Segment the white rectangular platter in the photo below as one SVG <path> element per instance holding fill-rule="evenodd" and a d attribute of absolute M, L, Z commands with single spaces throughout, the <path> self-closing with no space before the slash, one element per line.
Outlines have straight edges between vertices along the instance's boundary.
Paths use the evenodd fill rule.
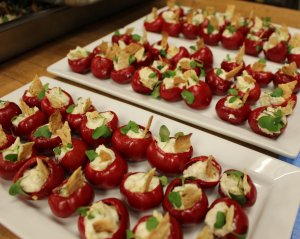
<path fill-rule="evenodd" d="M 178 131 L 192 134 L 192 144 L 194 148 L 194 156 L 213 154 L 222 166 L 223 170 L 233 168 L 241 170 L 246 169 L 256 185 L 258 193 L 257 202 L 253 207 L 246 210 L 250 223 L 248 238 L 270 238 L 275 239 L 290 238 L 300 199 L 300 187 L 296 187 L 296 183 L 300 181 L 300 169 L 276 159 L 193 128 L 153 113 L 154 118 L 151 130 L 154 135 L 158 135 L 160 125 L 165 124 L 173 134 Z M 47 204 L 47 200 L 35 201 L 23 201 L 8 194 L 10 182 L 0 179 L 0 222 L 22 238 L 27 239 L 79 238 L 76 226 L 77 216 L 66 219 L 61 219 L 52 215 Z M 75 101 L 78 97 L 90 97 L 99 111 L 111 110 L 117 113 L 120 120 L 120 125 L 126 124 L 129 120 L 133 120 L 140 124 L 145 124 L 151 113 L 141 109 L 80 88 L 45 77 L 40 77 L 43 83 L 49 83 L 51 87 L 58 86 L 70 93 Z M 96 191 L 96 200 L 109 197 L 120 197 L 119 189 L 105 191 Z M 202 227 L 202 223 L 193 227 L 184 230 L 184 239 L 194 239 Z M 26 85 L 2 98 L 16 102 L 28 86 Z M 129 164 L 129 171 L 146 171 L 151 166 L 146 162 Z M 150 212 L 138 213 L 130 210 L 131 229 L 140 216 L 152 213 Z M 218 195 L 216 189 L 206 191 L 210 204 Z"/>
<path fill-rule="evenodd" d="M 240 126 L 232 125 L 219 119 L 215 111 L 215 106 L 220 97 L 214 96 L 209 108 L 204 110 L 194 110 L 185 105 L 183 101 L 174 103 L 153 99 L 149 96 L 142 95 L 133 91 L 130 84 L 126 85 L 121 85 L 110 80 L 99 80 L 90 73 L 82 75 L 72 72 L 68 65 L 67 58 L 63 58 L 47 68 L 49 72 L 64 78 L 90 87 L 151 109 L 190 123 L 248 143 L 278 154 L 292 158 L 296 157 L 300 150 L 300 128 L 298 124 L 300 117 L 300 104 L 297 105 L 293 114 L 288 118 L 288 125 L 285 133 L 275 140 L 264 137 L 253 133 L 247 123 Z M 219 47 L 210 47 L 214 56 L 214 66 L 219 66 L 228 53 L 234 56 L 237 51 L 229 51 Z M 168 43 L 178 46 L 184 46 L 188 49 L 190 45 L 195 45 L 195 41 L 170 37 Z M 102 41 L 106 41 L 111 42 L 112 33 L 86 46 L 87 49 L 92 50 Z M 135 33 L 142 35 L 143 18 L 128 25 L 135 28 Z M 161 40 L 161 34 L 148 33 L 148 38 L 151 44 Z M 275 63 L 267 62 L 268 69 L 275 73 L 282 65 Z M 248 64 L 255 62 L 258 58 L 248 56 L 244 56 L 245 63 Z M 300 31 L 292 28 L 291 33 L 300 32 Z M 123 32 L 124 28 L 119 31 Z"/>

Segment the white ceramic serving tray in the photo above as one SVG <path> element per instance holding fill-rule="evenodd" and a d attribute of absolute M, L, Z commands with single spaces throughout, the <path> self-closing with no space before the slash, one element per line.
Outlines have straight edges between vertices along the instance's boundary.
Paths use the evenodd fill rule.
<path fill-rule="evenodd" d="M 163 124 L 167 125 L 172 134 L 178 131 L 193 133 L 191 141 L 194 148 L 194 156 L 213 154 L 224 170 L 232 168 L 242 170 L 246 169 L 257 187 L 258 195 L 256 204 L 251 208 L 246 209 L 250 223 L 248 238 L 270 238 L 275 239 L 290 238 L 300 199 L 300 187 L 295 186 L 300 180 L 300 170 L 294 166 L 244 147 L 161 116 L 154 114 L 151 130 L 154 135 L 158 135 L 159 127 Z M 47 200 L 35 201 L 23 201 L 8 194 L 8 189 L 11 182 L 0 179 L 0 222 L 23 239 L 44 239 L 63 238 L 67 239 L 80 238 L 77 229 L 77 216 L 66 219 L 61 219 L 53 216 L 47 204 Z M 133 120 L 140 124 L 146 123 L 151 113 L 141 109 L 68 84 L 57 81 L 47 77 L 40 77 L 43 83 L 50 83 L 50 87 L 59 86 L 70 93 L 75 101 L 78 97 L 90 97 L 99 111 L 111 110 L 116 112 L 120 120 L 120 125 L 126 124 L 129 120 Z M 197 234 L 201 230 L 203 223 L 192 227 L 184 229 L 184 239 L 195 239 Z M 19 98 L 29 86 L 26 85 L 3 97 L 3 99 L 17 102 Z M 110 197 L 120 197 L 119 190 L 102 191 L 97 190 L 95 200 Z M 128 171 L 147 171 L 150 167 L 146 161 L 139 163 L 131 163 Z M 138 213 L 130 210 L 131 228 L 135 225 L 138 218 L 151 212 Z M 206 190 L 210 204 L 218 197 L 217 190 Z"/>
<path fill-rule="evenodd" d="M 300 104 L 297 105 L 293 114 L 288 120 L 288 125 L 285 133 L 275 140 L 264 137 L 253 133 L 247 123 L 241 126 L 232 125 L 219 119 L 215 111 L 215 107 L 216 103 L 220 97 L 214 96 L 209 108 L 205 110 L 194 110 L 185 105 L 183 101 L 174 103 L 153 99 L 149 96 L 142 95 L 133 91 L 130 84 L 126 85 L 121 85 L 110 80 L 99 80 L 90 73 L 82 75 L 72 72 L 68 65 L 67 58 L 63 58 L 46 69 L 52 73 L 67 79 L 90 87 L 151 109 L 190 123 L 231 137 L 248 143 L 265 149 L 272 152 L 288 157 L 295 158 L 298 154 L 300 150 L 300 128 L 298 122 L 300 118 Z M 219 47 L 210 47 L 213 52 L 214 58 L 214 66 L 219 66 L 228 53 L 235 57 L 236 51 L 229 51 Z M 169 38 L 169 43 L 175 45 L 188 47 L 196 43 L 195 41 L 187 40 L 180 38 Z M 129 26 L 135 28 L 135 32 L 142 35 L 143 17 L 120 30 L 122 32 Z M 102 41 L 111 41 L 111 37 L 112 33 L 86 46 L 90 51 Z M 161 34 L 148 33 L 149 43 L 153 43 L 161 39 Z M 267 65 L 272 72 L 276 72 L 281 65 L 276 63 L 268 62 Z M 245 63 L 248 64 L 255 62 L 258 58 L 249 56 L 245 56 Z M 300 30 L 292 29 L 291 33 L 300 32 Z"/>

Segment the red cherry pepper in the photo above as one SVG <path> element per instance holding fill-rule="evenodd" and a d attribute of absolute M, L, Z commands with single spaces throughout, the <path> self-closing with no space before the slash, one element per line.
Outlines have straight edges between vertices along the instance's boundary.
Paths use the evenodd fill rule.
<path fill-rule="evenodd" d="M 128 67 L 120 70 L 114 70 L 114 68 L 111 72 L 111 79 L 120 84 L 126 84 L 130 82 L 131 82 L 133 75 L 135 71 L 134 65 L 133 67 L 132 65 Z"/>
<path fill-rule="evenodd" d="M 248 103 L 244 103 L 244 105 L 239 108 L 236 109 L 232 108 L 226 106 L 225 103 L 226 102 L 228 97 L 236 97 L 234 96 L 227 96 L 225 97 L 220 99 L 217 103 L 215 108 L 218 116 L 223 120 L 228 122 L 232 124 L 242 124 L 248 117 L 251 111 L 250 105 Z"/>
<path fill-rule="evenodd" d="M 64 171 L 61 166 L 57 164 L 51 159 L 47 157 L 43 156 L 38 156 L 31 158 L 24 163 L 13 178 L 13 182 L 15 183 L 21 178 L 22 178 L 24 173 L 28 170 L 36 166 L 37 164 L 37 158 L 41 159 L 49 171 L 49 174 L 47 179 L 40 190 L 36 192 L 28 193 L 26 192 L 27 195 L 22 195 L 21 193 L 20 197 L 25 199 L 32 200 L 36 200 L 41 199 L 49 195 L 53 189 L 61 184 L 61 183 L 64 179 Z"/>
<path fill-rule="evenodd" d="M 215 33 L 209 33 L 208 28 L 208 20 L 204 20 L 204 22 L 200 25 L 200 29 L 199 33 L 200 37 L 204 39 L 205 44 L 213 46 L 219 45 L 218 44 L 221 39 L 221 33 L 222 33 L 221 29 L 217 29 L 219 30 Z"/>
<path fill-rule="evenodd" d="M 151 45 L 149 49 L 149 51 L 150 51 L 153 58 L 153 59 L 157 59 L 155 60 L 159 59 L 159 56 L 165 57 L 167 55 L 162 55 L 162 53 L 161 55 L 162 51 L 166 54 L 167 51 L 169 47 L 168 43 L 164 48 L 163 48 L 160 50 L 154 47 L 154 46 L 158 45 L 156 46 L 161 46 L 162 41 L 158 41 L 158 42 Z"/>
<path fill-rule="evenodd" d="M 111 59 L 98 55 L 97 55 L 92 59 L 91 64 L 91 71 L 94 76 L 100 79 L 106 79 L 110 78 L 111 71 L 113 70 L 113 62 Z"/>
<path fill-rule="evenodd" d="M 144 54 L 144 58 L 140 60 L 136 60 L 134 63 L 135 68 L 138 69 L 141 67 L 148 66 L 150 66 L 152 63 L 153 59 L 152 55 L 150 51 L 146 51 Z M 149 45 L 148 48 L 150 47 Z"/>
<path fill-rule="evenodd" d="M 199 25 L 195 25 L 187 22 L 184 22 L 182 26 L 182 30 L 181 28 L 182 34 L 183 34 L 185 38 L 189 39 L 193 39 L 192 40 L 197 38 L 199 34 L 200 27 Z"/>
<path fill-rule="evenodd" d="M 232 50 L 238 49 L 242 46 L 244 41 L 244 37 L 242 33 L 238 31 L 236 31 L 229 37 L 225 37 L 222 33 L 221 40 L 222 45 L 225 49 L 229 49 Z"/>
<path fill-rule="evenodd" d="M 126 45 L 128 45 L 133 42 L 132 35 L 130 34 L 125 33 L 123 34 L 114 34 L 112 37 L 112 43 L 115 44 L 119 44 L 119 41 L 123 41 Z"/>
<path fill-rule="evenodd" d="M 85 114 L 76 114 L 68 113 L 66 119 L 67 120 L 71 129 L 76 132 L 80 132 L 80 127 L 84 117 L 85 117 Z M 92 112 L 96 110 L 94 106 L 92 104 L 87 111 L 88 112 Z"/>
<path fill-rule="evenodd" d="M 273 61 L 279 63 L 280 63 L 284 62 L 287 56 L 288 52 L 288 50 L 286 42 L 280 42 L 275 46 L 267 50 L 263 50 L 265 56 L 267 60 Z"/>
<path fill-rule="evenodd" d="M 105 144 L 110 142 L 111 136 L 107 137 L 104 137 L 102 136 L 97 139 L 95 139 L 92 137 L 94 130 L 87 127 L 87 119 L 85 116 L 81 124 L 80 131 L 81 138 L 89 145 L 93 147 L 96 147 L 101 144 Z M 111 132 L 112 134 L 118 127 L 119 121 L 117 116 L 114 112 L 110 111 L 107 112 L 111 112 L 109 113 L 113 114 L 113 119 L 108 122 L 105 123 L 105 124 L 109 129 Z M 104 113 L 106 112 L 101 112 Z"/>
<path fill-rule="evenodd" d="M 245 69 L 248 73 L 248 74 L 252 76 L 261 87 L 265 87 L 273 80 L 274 76 L 275 75 L 271 72 L 265 71 L 254 71 L 251 66 L 252 65 L 248 65 Z"/>
<path fill-rule="evenodd" d="M 190 56 L 188 51 L 185 47 L 181 46 L 180 45 L 178 53 L 176 55 L 169 59 L 170 63 L 174 66 L 178 63 L 180 59 L 185 58 L 189 58 L 189 56 Z"/>
<path fill-rule="evenodd" d="M 164 32 L 168 33 L 169 36 L 178 37 L 181 31 L 182 26 L 181 22 L 174 23 L 170 23 L 165 21 L 163 21 L 162 28 L 162 32 Z"/>
<path fill-rule="evenodd" d="M 38 96 L 28 96 L 27 93 L 28 91 L 26 90 L 23 95 L 22 98 L 23 100 L 28 106 L 32 108 L 35 107 L 39 107 L 37 108 L 41 109 L 41 99 L 38 98 Z"/>
<path fill-rule="evenodd" d="M 124 176 L 121 182 L 120 187 L 120 191 L 123 196 L 130 207 L 136 210 L 143 211 L 151 209 L 157 206 L 162 202 L 163 198 L 163 188 L 161 184 L 159 183 L 157 187 L 150 191 L 144 192 L 133 192 L 126 188 L 125 185 L 126 180 L 132 175 L 136 174 L 137 172 L 133 173 L 129 173 L 125 175 Z"/>
<path fill-rule="evenodd" d="M 241 63 L 239 65 L 239 63 L 235 61 L 231 61 L 223 60 L 221 64 L 221 68 L 225 70 L 227 72 L 228 72 L 238 67 Z M 243 71 L 245 68 L 245 63 L 243 60 L 242 65 L 242 67 L 238 72 L 236 75 L 237 76 L 241 75 Z"/>
<path fill-rule="evenodd" d="M 300 68 L 300 54 L 296 54 L 288 53 L 287 58 L 288 62 L 290 63 L 295 62 L 298 68 Z"/>
<path fill-rule="evenodd" d="M 213 68 L 209 70 L 208 70 L 206 74 L 205 81 L 209 86 L 213 94 L 220 95 L 225 95 L 232 84 L 232 81 L 223 79 L 216 74 L 214 69 Z"/>
<path fill-rule="evenodd" d="M 16 126 L 12 129 L 15 134 L 19 136 L 23 139 L 26 139 L 30 137 L 31 132 L 35 130 L 37 128 L 47 123 L 48 119 L 47 120 L 47 115 L 43 112 L 39 110 L 32 115 L 24 119 Z"/>
<path fill-rule="evenodd" d="M 213 62 L 213 56 L 212 52 L 209 47 L 205 46 L 196 51 L 195 53 L 191 54 L 191 59 L 194 59 L 202 63 L 205 70 L 212 68 Z"/>
<path fill-rule="evenodd" d="M 107 205 L 115 207 L 119 217 L 119 227 L 116 231 L 111 237 L 106 239 L 117 239 L 126 238 L 126 231 L 129 227 L 129 215 L 127 210 L 125 206 L 122 201 L 116 198 L 107 198 L 100 201 Z M 86 239 L 85 232 L 85 225 L 84 220 L 85 216 L 79 216 L 78 221 L 78 229 L 80 233 L 82 239 Z"/>
<path fill-rule="evenodd" d="M 10 131 L 12 127 L 12 123 L 11 121 L 13 118 L 14 117 L 22 113 L 21 110 L 18 105 L 13 102 L 6 102 L 3 108 L 0 109 L 0 123 L 5 131 L 9 132 Z"/>
<path fill-rule="evenodd" d="M 159 148 L 156 141 L 153 141 L 149 146 L 146 153 L 148 162 L 158 170 L 167 175 L 174 175 L 182 173 L 184 169 L 185 165 L 190 159 L 192 155 L 193 151 L 193 147 L 191 146 L 188 152 L 174 153 L 168 153 Z"/>
<path fill-rule="evenodd" d="M 165 85 L 162 83 L 159 90 L 160 92 L 160 97 L 165 100 L 168 101 L 173 102 L 180 101 L 182 99 L 181 94 L 185 88 L 186 87 L 182 88 L 175 86 L 173 88 L 167 89 Z"/>
<path fill-rule="evenodd" d="M 247 176 L 247 181 L 250 187 L 250 191 L 245 194 L 242 195 L 245 197 L 234 197 L 234 195 L 233 194 L 229 195 L 228 196 L 222 187 L 222 183 L 219 184 L 218 190 L 219 194 L 223 197 L 228 197 L 240 204 L 241 206 L 250 207 L 254 205 L 256 201 L 257 195 L 257 191 L 255 186 L 250 176 L 249 175 L 245 175 Z M 245 174 L 237 170 L 231 169 L 224 171 L 223 175 L 227 175 L 233 172 L 233 173 L 237 173 L 238 175 L 242 175 L 239 180 L 243 180 Z M 239 187 L 237 184 L 236 187 Z M 222 177 L 221 180 L 222 182 Z"/>
<path fill-rule="evenodd" d="M 217 170 L 219 175 L 219 179 L 215 181 L 207 181 L 207 180 L 195 177 L 195 179 L 193 179 L 200 187 L 205 188 L 211 188 L 216 186 L 219 182 L 221 175 L 222 169 L 220 164 L 214 159 L 212 159 L 211 162 L 212 166 Z M 185 169 L 185 170 L 192 165 L 200 161 L 200 162 L 204 162 L 208 160 L 208 157 L 206 156 L 199 156 L 193 158 L 186 164 Z"/>
<path fill-rule="evenodd" d="M 170 215 L 170 234 L 168 238 L 169 239 L 183 239 L 183 235 L 182 230 L 180 225 L 174 217 Z M 140 224 L 146 222 L 150 217 L 151 219 L 152 215 L 146 215 L 139 219 L 133 229 L 133 233 L 136 233 L 137 229 L 138 228 Z"/>
<path fill-rule="evenodd" d="M 205 216 L 208 209 L 208 201 L 207 197 L 205 193 L 199 185 L 194 181 L 187 180 L 185 181 L 185 185 L 190 184 L 195 184 L 197 187 L 201 192 L 201 196 L 200 200 L 195 203 L 192 207 L 184 209 L 178 209 L 175 207 L 173 205 L 169 200 L 169 194 L 173 191 L 175 187 L 179 186 L 183 186 L 182 181 L 181 179 L 177 178 L 176 178 L 169 184 L 166 190 L 165 195 L 163 201 L 163 206 L 164 210 L 169 212 L 173 217 L 175 217 L 180 224 L 186 225 L 198 223 L 203 220 Z"/>
<path fill-rule="evenodd" d="M 74 60 L 68 59 L 68 63 L 72 71 L 78 73 L 83 74 L 89 71 L 91 62 L 94 56 L 94 54 L 92 53 L 88 53 L 90 54 L 86 57 L 84 57 L 77 59 Z"/>
<path fill-rule="evenodd" d="M 279 84 L 283 84 L 296 80 L 297 82 L 297 83 L 293 91 L 293 93 L 295 93 L 299 92 L 300 88 L 300 74 L 298 73 L 297 73 L 293 76 L 285 74 L 280 70 L 278 70 L 274 75 L 273 83 L 276 88 Z"/>
<path fill-rule="evenodd" d="M 262 51 L 263 47 L 263 40 L 261 39 L 257 41 L 256 40 L 252 40 L 246 37 L 244 41 L 245 48 L 245 52 L 247 55 L 258 56 L 261 51 Z"/>
<path fill-rule="evenodd" d="M 252 84 L 254 84 L 254 88 L 252 89 L 248 92 L 249 94 L 246 101 L 248 104 L 253 105 L 259 100 L 261 94 L 261 90 L 259 85 L 256 81 Z M 242 97 L 246 94 L 238 88 L 237 84 L 236 83 L 233 87 L 234 90 L 235 88 L 238 92 L 238 95 Z"/>
<path fill-rule="evenodd" d="M 144 22 L 144 26 L 147 31 L 159 33 L 161 32 L 163 22 L 163 18 L 161 16 L 157 16 L 152 22 L 148 22 L 146 21 Z"/>
<path fill-rule="evenodd" d="M 120 185 L 120 183 L 123 177 L 127 172 L 128 171 L 128 167 L 126 162 L 118 152 L 113 148 L 110 149 L 114 152 L 116 158 L 115 159 L 106 169 L 102 170 L 97 170 L 93 168 L 92 167 L 90 163 L 87 164 L 85 168 L 85 175 L 88 181 L 90 182 L 98 188 L 103 189 L 109 189 L 114 188 Z"/>

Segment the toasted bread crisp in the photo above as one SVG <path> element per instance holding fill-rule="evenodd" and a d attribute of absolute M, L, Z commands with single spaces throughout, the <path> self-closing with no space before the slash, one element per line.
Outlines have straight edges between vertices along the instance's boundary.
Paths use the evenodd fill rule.
<path fill-rule="evenodd" d="M 164 50 L 167 46 L 168 42 L 168 33 L 166 32 L 162 32 L 162 36 L 161 45 Z"/>
<path fill-rule="evenodd" d="M 117 67 L 119 70 L 122 69 L 127 68 L 130 64 L 129 62 L 130 54 L 124 50 L 122 51 L 120 51 L 118 56 Z"/>
<path fill-rule="evenodd" d="M 29 86 L 28 92 L 33 96 L 38 96 L 38 95 L 43 89 L 43 85 L 38 76 L 39 75 L 35 75 L 35 76 L 32 82 L 31 83 L 30 88 Z"/>
<path fill-rule="evenodd" d="M 241 24 L 240 20 L 241 16 L 241 14 L 239 13 L 235 13 L 232 17 L 231 21 L 231 25 L 236 26 L 234 27 L 239 27 Z"/>
<path fill-rule="evenodd" d="M 207 159 L 206 167 L 206 171 L 205 172 L 208 177 L 212 177 L 214 173 L 215 169 L 215 168 L 212 163 L 212 160 L 214 160 L 214 157 L 211 155 L 209 155 Z"/>
<path fill-rule="evenodd" d="M 285 99 L 288 99 L 292 94 L 295 87 L 297 83 L 296 79 L 295 81 L 289 82 L 284 84 L 280 84 L 277 86 L 283 90 L 283 96 L 281 96 Z"/>
<path fill-rule="evenodd" d="M 109 49 L 109 45 L 108 42 L 104 41 L 103 41 L 96 47 L 98 48 L 100 53 L 105 54 L 106 54 L 107 50 Z"/>
<path fill-rule="evenodd" d="M 156 228 L 152 230 L 147 238 L 148 239 L 168 239 L 170 234 L 170 225 L 171 227 L 170 221 L 170 217 L 168 212 L 167 212 L 160 222 Z"/>
<path fill-rule="evenodd" d="M 249 84 L 255 83 L 257 81 L 250 75 L 246 75 L 242 77 L 244 78 L 244 80 Z"/>
<path fill-rule="evenodd" d="M 234 207 L 235 206 L 231 205 L 228 210 L 226 214 L 226 222 L 225 227 L 229 230 L 231 230 L 233 222 L 234 216 Z"/>
<path fill-rule="evenodd" d="M 154 20 L 157 16 L 157 12 L 159 10 L 155 7 L 153 7 L 151 12 L 152 12 Z"/>
<path fill-rule="evenodd" d="M 131 35 L 133 33 L 134 29 L 135 28 L 127 28 L 125 32 L 126 35 Z"/>
<path fill-rule="evenodd" d="M 230 16 L 232 17 L 226 20 L 231 20 L 231 19 L 235 12 L 236 8 L 236 6 L 234 5 L 229 4 L 229 6 L 228 4 L 225 12 L 225 13 Z"/>
<path fill-rule="evenodd" d="M 19 102 L 22 113 L 23 114 L 26 116 L 30 116 L 34 114 L 35 113 L 34 108 L 30 108 L 21 98 L 19 101 Z"/>
<path fill-rule="evenodd" d="M 193 187 L 185 187 L 184 191 L 182 193 L 182 201 L 183 207 L 184 209 L 188 209 L 194 206 L 195 204 L 201 200 L 202 194 L 201 190 Z"/>
<path fill-rule="evenodd" d="M 63 127 L 62 117 L 59 111 L 55 111 L 49 118 L 49 129 L 52 134 L 56 134 L 56 131 L 61 128 Z"/>
<path fill-rule="evenodd" d="M 32 152 L 32 147 L 33 149 L 34 142 L 28 142 L 23 144 L 22 145 L 18 153 L 18 160 L 22 160 L 27 159 L 31 156 Z"/>
<path fill-rule="evenodd" d="M 203 38 L 199 38 L 196 42 L 197 48 L 198 50 L 201 49 L 205 47 L 205 44 Z"/>
<path fill-rule="evenodd" d="M 97 221 L 93 223 L 93 227 L 96 233 L 104 232 L 113 233 L 115 230 L 115 225 L 113 223 L 106 219 L 98 219 Z"/>
<path fill-rule="evenodd" d="M 143 34 L 141 38 L 141 42 L 144 43 L 148 42 L 147 36 L 147 32 L 145 28 L 143 28 Z"/>
<path fill-rule="evenodd" d="M 281 71 L 285 74 L 291 76 L 295 76 L 295 75 L 297 71 L 297 66 L 295 62 L 292 62 L 292 63 L 285 65 L 281 68 Z"/>
<path fill-rule="evenodd" d="M 78 167 L 72 174 L 68 180 L 63 186 L 64 190 L 65 188 L 67 193 L 66 197 L 73 194 L 73 193 L 79 189 L 84 185 L 85 179 L 83 175 L 83 171 L 82 171 L 81 167 Z"/>
<path fill-rule="evenodd" d="M 186 80 L 185 79 L 181 77 L 175 76 L 173 82 L 175 86 L 177 86 L 182 83 L 186 83 Z"/>
<path fill-rule="evenodd" d="M 259 61 L 255 62 L 252 66 L 252 70 L 256 72 L 263 71 L 264 71 L 264 70 L 266 66 L 266 64 L 262 62 Z"/>
<path fill-rule="evenodd" d="M 101 161 L 107 161 L 112 160 L 112 158 L 110 154 L 103 150 L 100 150 L 99 155 L 99 156 L 101 159 Z"/>
<path fill-rule="evenodd" d="M 245 93 L 242 98 L 242 102 L 245 103 L 246 103 L 247 100 L 249 96 L 250 90 L 248 89 Z"/>
<path fill-rule="evenodd" d="M 124 50 L 130 55 L 132 55 L 139 51 L 142 47 L 143 48 L 140 44 L 134 43 L 130 43 L 130 44 L 126 46 Z"/>
<path fill-rule="evenodd" d="M 47 165 L 46 167 L 44 163 L 40 158 L 37 158 L 37 168 L 41 173 L 44 179 L 48 178 L 49 172 L 48 167 L 47 169 Z"/>
<path fill-rule="evenodd" d="M 72 144 L 71 135 L 71 130 L 67 121 L 66 121 L 63 126 L 64 127 L 62 127 L 58 129 L 57 129 L 56 133 L 60 138 L 62 142 L 63 146 L 67 146 L 68 144 Z"/>
<path fill-rule="evenodd" d="M 196 239 L 214 239 L 214 236 L 212 230 L 207 226 L 206 225 L 198 235 Z"/>
<path fill-rule="evenodd" d="M 181 69 L 182 69 L 186 70 L 191 69 L 190 62 L 191 61 L 187 59 L 187 60 L 180 61 L 180 65 Z"/>
<path fill-rule="evenodd" d="M 282 111 L 283 115 L 287 116 L 292 114 L 293 112 L 294 106 L 296 102 L 293 100 L 289 100 L 286 106 L 284 107 L 280 107 Z"/>
<path fill-rule="evenodd" d="M 219 30 L 219 24 L 218 20 L 215 16 L 211 16 L 210 21 L 209 21 L 211 25 L 212 25 L 214 29 Z"/>
<path fill-rule="evenodd" d="M 269 38 L 268 43 L 272 46 L 276 46 L 279 42 L 278 36 L 277 35 L 273 35 Z"/>
<path fill-rule="evenodd" d="M 149 191 L 151 182 L 154 176 L 155 176 L 156 170 L 155 168 L 152 168 L 149 172 L 145 174 L 145 181 L 144 188 L 143 192 L 147 192 Z"/>
<path fill-rule="evenodd" d="M 198 80 L 198 77 L 196 73 L 193 69 L 191 69 L 186 71 L 183 73 L 183 75 L 185 80 L 187 83 L 189 78 L 195 79 L 196 77 Z"/>
<path fill-rule="evenodd" d="M 249 184 L 248 181 L 248 177 L 247 172 L 248 171 L 244 170 L 243 182 L 243 186 L 244 194 L 245 195 L 250 192 L 251 189 Z"/>
<path fill-rule="evenodd" d="M 240 70 L 243 66 L 241 63 L 240 65 L 235 68 L 232 70 L 226 73 L 225 80 L 228 80 L 235 76 Z"/>
<path fill-rule="evenodd" d="M 89 118 L 94 119 L 98 118 L 99 116 L 99 112 L 98 111 L 94 111 L 92 112 L 88 112 L 88 114 Z"/>
<path fill-rule="evenodd" d="M 189 150 L 191 146 L 191 141 L 190 139 L 192 135 L 192 133 L 191 133 L 187 135 L 180 136 L 176 138 L 174 146 L 175 150 L 176 153 L 185 152 Z"/>
<path fill-rule="evenodd" d="M 85 113 L 89 110 L 92 105 L 92 102 L 90 98 L 89 97 L 85 99 L 83 107 L 83 112 L 85 112 Z"/>
<path fill-rule="evenodd" d="M 1 124 L 0 125 L 0 146 L 1 146 L 7 143 L 7 137 L 5 133 Z"/>
<path fill-rule="evenodd" d="M 107 58 L 111 60 L 114 60 L 117 56 L 120 50 L 120 46 L 119 48 L 118 44 L 114 44 L 113 46 L 108 48 L 105 55 L 106 57 Z"/>
<path fill-rule="evenodd" d="M 190 9 L 192 10 L 188 12 L 186 18 L 187 16 L 187 23 L 192 24 L 194 12 L 194 9 Z"/>
<path fill-rule="evenodd" d="M 300 35 L 299 33 L 295 33 L 291 38 L 289 42 L 289 45 L 293 47 L 292 48 L 300 47 Z"/>
<path fill-rule="evenodd" d="M 245 45 L 243 45 L 240 49 L 237 55 L 236 54 L 235 60 L 238 64 L 242 64 L 245 53 Z"/>
<path fill-rule="evenodd" d="M 215 8 L 212 6 L 207 6 L 206 8 L 205 6 L 204 14 L 203 12 L 204 17 L 211 16 L 215 14 Z"/>
<path fill-rule="evenodd" d="M 149 118 L 146 126 L 143 133 L 144 137 L 146 136 L 149 131 L 150 128 L 153 120 L 153 116 L 152 114 Z"/>

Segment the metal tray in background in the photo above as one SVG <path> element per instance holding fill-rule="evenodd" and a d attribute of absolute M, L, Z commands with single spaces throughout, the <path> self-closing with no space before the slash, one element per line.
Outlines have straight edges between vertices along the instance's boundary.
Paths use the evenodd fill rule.
<path fill-rule="evenodd" d="M 119 11 L 129 6 L 142 2 L 141 0 L 102 0 L 94 4 L 80 7 L 75 7 L 59 6 L 56 8 L 45 10 L 26 16 L 4 24 L 0 25 L 0 62 L 4 61 L 48 41 L 79 27 Z"/>

